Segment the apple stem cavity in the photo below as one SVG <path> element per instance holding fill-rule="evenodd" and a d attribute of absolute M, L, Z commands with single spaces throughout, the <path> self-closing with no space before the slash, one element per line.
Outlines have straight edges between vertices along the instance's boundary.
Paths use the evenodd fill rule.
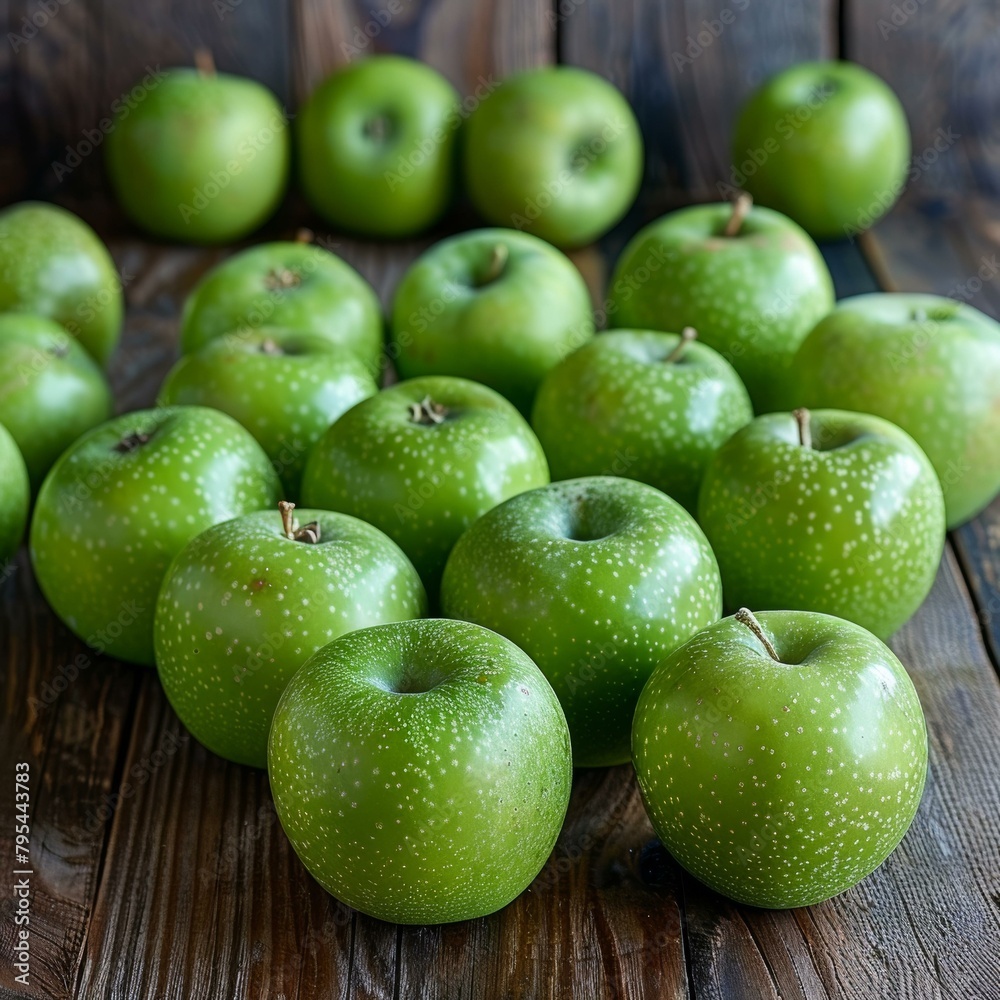
<path fill-rule="evenodd" d="M 383 142 L 388 136 L 391 130 L 391 123 L 386 115 L 375 115 L 365 121 L 363 128 L 365 136 L 377 142 Z"/>
<path fill-rule="evenodd" d="M 293 514 L 296 504 L 286 501 L 279 501 L 278 507 L 281 515 L 285 536 L 290 540 L 314 544 L 320 541 L 321 535 L 320 523 L 313 521 L 299 528 Z"/>
<path fill-rule="evenodd" d="M 122 454 L 130 453 L 148 442 L 151 438 L 151 434 L 135 431 L 121 438 L 115 446 L 115 451 Z"/>
<path fill-rule="evenodd" d="M 812 448 L 813 444 L 812 438 L 811 419 L 810 410 L 803 408 L 799 408 L 793 411 L 793 415 L 796 421 L 798 429 L 800 445 L 804 448 Z"/>
<path fill-rule="evenodd" d="M 196 69 L 201 76 L 206 77 L 211 77 L 216 75 L 216 68 L 212 52 L 206 48 L 200 48 L 195 51 L 193 56 Z"/>
<path fill-rule="evenodd" d="M 668 355 L 664 359 L 666 363 L 675 363 L 681 361 L 688 344 L 697 339 L 698 334 L 695 328 L 688 326 L 683 329 L 680 335 L 680 339 L 678 343 Z"/>
<path fill-rule="evenodd" d="M 509 248 L 507 244 L 497 242 L 493 247 L 485 268 L 477 277 L 476 286 L 481 287 L 489 284 L 498 279 L 504 271 L 509 258 Z"/>
<path fill-rule="evenodd" d="M 735 620 L 739 622 L 751 631 L 765 649 L 769 657 L 776 662 L 781 662 L 776 650 L 759 622 L 751 611 L 745 607 L 739 609 L 734 616 Z"/>
<path fill-rule="evenodd" d="M 722 232 L 725 237 L 732 238 L 738 236 L 745 220 L 753 204 L 752 196 L 747 192 L 740 192 L 733 203 L 731 214 Z"/>
<path fill-rule="evenodd" d="M 410 418 L 412 422 L 424 425 L 438 425 L 444 422 L 448 414 L 448 408 L 427 396 L 418 403 L 412 403 L 409 408 Z"/>

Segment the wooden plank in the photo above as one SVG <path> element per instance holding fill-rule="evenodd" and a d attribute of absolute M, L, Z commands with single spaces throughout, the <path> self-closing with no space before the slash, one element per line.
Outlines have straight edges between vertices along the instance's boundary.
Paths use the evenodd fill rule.
<path fill-rule="evenodd" d="M 556 61 L 556 22 L 549 0 L 505 0 L 501 3 L 480 0 L 322 0 L 293 0 L 295 89 L 299 103 L 334 68 L 375 53 L 392 52 L 422 59 L 442 72 L 465 99 L 476 100 L 496 80 L 517 70 Z"/>
<path fill-rule="evenodd" d="M 28 43 L 25 27 L 21 22 L 21 6 L 8 0 L 0 0 L 0 26 L 6 39 L 0 47 L 0 204 L 17 199 L 27 183 L 26 149 L 21 134 L 21 125 L 15 100 L 15 71 L 14 58 L 19 50 Z"/>
<path fill-rule="evenodd" d="M 560 24 L 561 60 L 596 71 L 616 84 L 630 99 L 641 124 L 647 148 L 643 217 L 675 206 L 684 196 L 702 200 L 718 200 L 717 183 L 729 177 L 731 125 L 741 102 L 766 77 L 795 62 L 833 56 L 837 46 L 834 0 L 802 5 L 763 4 L 746 0 L 622 0 L 614 3 L 561 0 L 556 9 L 565 13 Z"/>
<path fill-rule="evenodd" d="M 95 129 L 102 116 L 98 87 L 99 70 L 96 55 L 100 47 L 101 25 L 94 3 L 46 3 L 41 0 L 9 0 L 9 20 L 24 44 L 10 45 L 13 89 L 9 94 L 23 152 L 27 192 L 32 197 L 49 197 L 66 192 L 88 195 L 101 186 L 100 150 L 104 134 Z"/>
<path fill-rule="evenodd" d="M 997 31 L 996 10 L 991 3 L 960 0 L 902 3 L 897 0 L 851 0 L 845 4 L 845 39 L 847 56 L 875 71 L 893 87 L 905 106 L 912 133 L 916 186 L 924 198 L 947 202 L 959 200 L 971 189 L 995 196 L 1000 192 L 1000 155 L 995 138 L 1000 122 L 995 96 L 1000 85 L 1000 35 Z"/>
<path fill-rule="evenodd" d="M 56 1000 L 73 996 L 83 944 L 95 898 L 109 824 L 108 797 L 113 794 L 120 750 L 128 736 L 130 707 L 136 682 L 133 671 L 86 649 L 55 618 L 40 595 L 23 549 L 18 559 L 5 567 L 0 585 L 0 667 L 4 700 L 0 731 L 0 759 L 6 764 L 3 780 L 7 790 L 0 798 L 0 848 L 8 870 L 0 913 L 0 951 L 7 957 L 0 965 L 0 992 Z M 16 983 L 12 956 L 15 936 L 13 884 L 15 877 L 8 873 L 15 868 L 30 870 L 30 971 L 27 985 Z M 24 761 L 30 768 L 30 831 L 28 865 L 15 864 L 14 767 Z"/>
<path fill-rule="evenodd" d="M 97 0 L 102 16 L 101 48 L 103 73 L 100 82 L 101 106 L 107 108 L 113 100 L 126 93 L 152 69 L 165 69 L 177 65 L 193 65 L 193 53 L 201 47 L 210 50 L 219 70 L 250 77 L 266 85 L 286 104 L 290 96 L 290 12 L 287 0 L 177 0 L 171 3 L 123 4 L 108 0 Z"/>

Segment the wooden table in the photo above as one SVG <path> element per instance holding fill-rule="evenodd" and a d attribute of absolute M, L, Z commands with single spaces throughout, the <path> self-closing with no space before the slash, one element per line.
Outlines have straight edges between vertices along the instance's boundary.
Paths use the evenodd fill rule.
<path fill-rule="evenodd" d="M 277 822 L 263 773 L 225 763 L 190 739 L 170 709 L 154 673 L 89 653 L 46 609 L 23 551 L 0 585 L 0 661 L 5 702 L 0 751 L 9 791 L 0 798 L 0 856 L 13 868 L 13 770 L 19 760 L 31 766 L 31 980 L 26 992 L 12 979 L 13 897 L 0 893 L 0 995 L 46 998 L 422 998 L 500 1000 L 637 998 L 999 1000 L 1000 990 L 1000 501 L 950 537 L 932 595 L 892 643 L 916 683 L 928 720 L 931 762 L 924 802 L 902 846 L 876 874 L 835 900 L 800 911 L 770 912 L 731 904 L 685 875 L 653 841 L 629 767 L 577 773 L 567 824 L 551 859 L 533 886 L 500 914 L 446 927 L 394 927 L 360 916 L 327 896 L 299 865 Z M 680 201 L 711 198 L 727 170 L 727 126 L 738 100 L 766 73 L 800 59 L 846 51 L 889 78 L 908 105 L 920 166 L 907 199 L 864 240 L 824 247 L 840 296 L 882 288 L 939 291 L 1000 316 L 1000 205 L 991 200 L 1000 172 L 991 144 L 1000 43 L 989 4 L 929 0 L 893 30 L 893 0 L 847 2 L 786 5 L 716 0 L 545 0 L 398 0 L 405 9 L 371 44 L 424 56 L 470 94 L 478 77 L 559 58 L 604 72 L 628 93 L 640 114 L 649 147 L 646 188 L 634 213 L 600 245 L 574 255 L 600 303 L 609 262 L 641 221 Z M 206 3 L 122 5 L 78 0 L 61 7 L 28 46 L 0 53 L 0 198 L 53 193 L 84 212 L 108 237 L 126 285 L 128 324 L 112 373 L 120 411 L 147 405 L 175 354 L 178 306 L 191 285 L 225 252 L 155 246 L 141 241 L 105 212 L 97 156 L 56 187 L 49 165 L 149 63 L 181 61 L 195 44 L 213 44 L 221 66 L 262 76 L 292 105 L 338 56 L 339 45 L 383 3 L 235 0 L 217 17 Z M 386 246 L 333 238 L 387 301 L 404 266 L 440 233 L 410 244 Z M 676 62 L 690 35 L 724 8 L 735 11 L 733 23 L 688 64 Z M 0 20 L 16 28 L 37 3 L 0 0 Z M 262 238 L 290 232 L 302 214 L 293 200 Z M 959 134 L 933 159 L 927 153 L 942 128 Z M 446 229 L 470 224 L 459 212 Z"/>

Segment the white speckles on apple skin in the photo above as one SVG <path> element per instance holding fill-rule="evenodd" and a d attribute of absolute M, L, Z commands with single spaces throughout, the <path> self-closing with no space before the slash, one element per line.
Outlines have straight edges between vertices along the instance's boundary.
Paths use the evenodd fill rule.
<path fill-rule="evenodd" d="M 449 551 L 463 531 L 481 515 L 510 496 L 549 482 L 548 466 L 539 441 L 514 406 L 490 388 L 464 379 L 431 376 L 403 381 L 350 408 L 327 432 L 309 455 L 302 485 L 303 504 L 348 513 L 372 523 L 396 541 L 417 568 L 433 601 Z M 450 416 L 440 424 L 423 425 L 410 419 L 410 407 L 428 397 L 448 408 Z"/>
<path fill-rule="evenodd" d="M 722 590 L 716 561 L 700 528 L 677 503 L 646 484 L 612 477 L 593 477 L 556 483 L 509 500 L 478 521 L 458 542 L 447 565 L 442 586 L 442 607 L 446 615 L 479 623 L 509 637 L 532 657 L 555 688 L 569 721 L 577 766 L 604 766 L 629 760 L 633 709 L 644 682 L 661 659 L 721 614 Z"/>
<path fill-rule="evenodd" d="M 426 613 L 426 595 L 414 568 L 396 545 L 375 527 L 347 515 L 299 508 L 295 513 L 300 524 L 317 521 L 321 540 L 315 544 L 286 538 L 278 511 L 260 511 L 214 526 L 191 541 L 172 562 L 159 596 L 154 629 L 156 660 L 160 678 L 174 710 L 193 734 L 212 751 L 228 759 L 260 768 L 266 767 L 267 737 L 274 709 L 288 680 L 312 653 L 345 632 L 377 624 L 420 617 Z"/>
<path fill-rule="evenodd" d="M 425 620 L 373 627 L 343 636 L 315 654 L 290 682 L 275 713 L 269 744 L 269 777 L 279 818 L 300 859 L 325 889 L 353 907 L 386 921 L 422 924 L 464 920 L 494 912 L 515 898 L 541 870 L 555 843 L 568 805 L 572 776 L 569 731 L 555 695 L 530 658 L 502 637 L 465 622 Z"/>
<path fill-rule="evenodd" d="M 793 415 L 777 413 L 759 417 L 724 444 L 708 464 L 700 495 L 699 520 L 719 560 L 727 608 L 792 609 L 823 612 L 855 622 L 886 639 L 915 612 L 931 588 L 945 540 L 944 502 L 938 480 L 926 456 L 902 430 L 875 416 L 819 409 L 811 414 L 814 442 L 831 446 L 802 448 Z M 840 437 L 847 432 L 855 438 L 841 445 Z"/>
<path fill-rule="evenodd" d="M 153 618 L 157 593 L 170 560 L 190 539 L 212 525 L 251 511 L 277 505 L 280 484 L 270 462 L 251 435 L 229 416 L 203 407 L 177 407 L 134 412 L 114 419 L 85 435 L 58 460 L 46 479 L 38 496 L 30 537 L 31 559 L 40 587 L 56 613 L 83 641 L 125 661 L 153 665 Z M 136 431 L 150 435 L 149 441 L 130 451 L 116 450 L 117 442 Z"/>
<path fill-rule="evenodd" d="M 927 773 L 927 740 L 923 714 L 911 680 L 890 650 L 859 626 L 826 615 L 778 611 L 758 615 L 784 663 L 771 660 L 745 627 L 728 617 L 700 633 L 657 668 L 640 696 L 634 721 L 633 756 L 643 800 L 659 838 L 683 866 L 714 889 L 741 902 L 775 909 L 811 905 L 847 890 L 880 865 L 902 839 L 919 805 Z"/>
<path fill-rule="evenodd" d="M 547 455 L 553 480 L 612 474 L 635 479 L 660 489 L 694 513 L 704 467 L 711 455 L 733 433 L 752 419 L 753 411 L 747 392 L 733 368 L 711 348 L 697 342 L 686 345 L 682 361 L 665 361 L 681 340 L 677 333 L 616 330 L 604 333 L 559 364 L 544 379 L 535 401 L 531 422 Z"/>

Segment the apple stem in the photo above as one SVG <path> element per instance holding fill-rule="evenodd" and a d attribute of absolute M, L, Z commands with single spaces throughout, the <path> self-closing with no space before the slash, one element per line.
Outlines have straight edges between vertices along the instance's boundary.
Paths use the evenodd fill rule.
<path fill-rule="evenodd" d="M 409 408 L 411 421 L 422 425 L 437 425 L 444 422 L 449 411 L 444 405 L 432 400 L 428 395 L 418 403 L 412 403 Z"/>
<path fill-rule="evenodd" d="M 805 448 L 812 448 L 811 414 L 809 410 L 804 408 L 799 408 L 793 411 L 793 415 L 796 421 L 798 428 L 800 445 Z"/>
<path fill-rule="evenodd" d="M 730 238 L 735 237 L 739 234 L 744 221 L 752 206 L 753 200 L 751 195 L 747 192 L 740 192 L 733 203 L 731 215 L 724 228 L 723 235 Z"/>
<path fill-rule="evenodd" d="M 121 438 L 115 446 L 116 451 L 123 454 L 132 452 L 149 441 L 151 435 L 137 431 L 135 431 Z"/>
<path fill-rule="evenodd" d="M 282 518 L 283 529 L 286 537 L 290 540 L 314 544 L 320 541 L 321 531 L 319 523 L 315 521 L 309 523 L 301 527 L 297 525 L 293 515 L 295 504 L 287 501 L 279 501 L 278 507 Z"/>
<path fill-rule="evenodd" d="M 735 619 L 750 630 L 764 647 L 771 659 L 777 662 L 781 662 L 773 645 L 760 624 L 752 612 L 745 607 L 740 609 L 734 614 Z"/>
<path fill-rule="evenodd" d="M 665 363 L 675 363 L 680 361 L 688 344 L 697 339 L 697 331 L 692 326 L 684 327 L 681 333 L 679 342 L 665 359 Z"/>
<path fill-rule="evenodd" d="M 499 278 L 505 267 L 509 257 L 509 248 L 506 244 L 497 242 L 493 247 L 486 268 L 480 275 L 476 285 L 482 286 L 488 284 Z"/>
<path fill-rule="evenodd" d="M 193 56 L 196 69 L 201 76 L 215 76 L 217 71 L 212 53 L 208 48 L 200 48 L 195 51 Z"/>
<path fill-rule="evenodd" d="M 294 242 L 302 244 L 311 244 L 315 238 L 315 233 L 307 227 L 300 227 L 296 232 Z"/>
<path fill-rule="evenodd" d="M 271 337 L 265 337 L 260 343 L 259 348 L 260 352 L 264 354 L 277 356 L 285 354 L 278 343 Z"/>

